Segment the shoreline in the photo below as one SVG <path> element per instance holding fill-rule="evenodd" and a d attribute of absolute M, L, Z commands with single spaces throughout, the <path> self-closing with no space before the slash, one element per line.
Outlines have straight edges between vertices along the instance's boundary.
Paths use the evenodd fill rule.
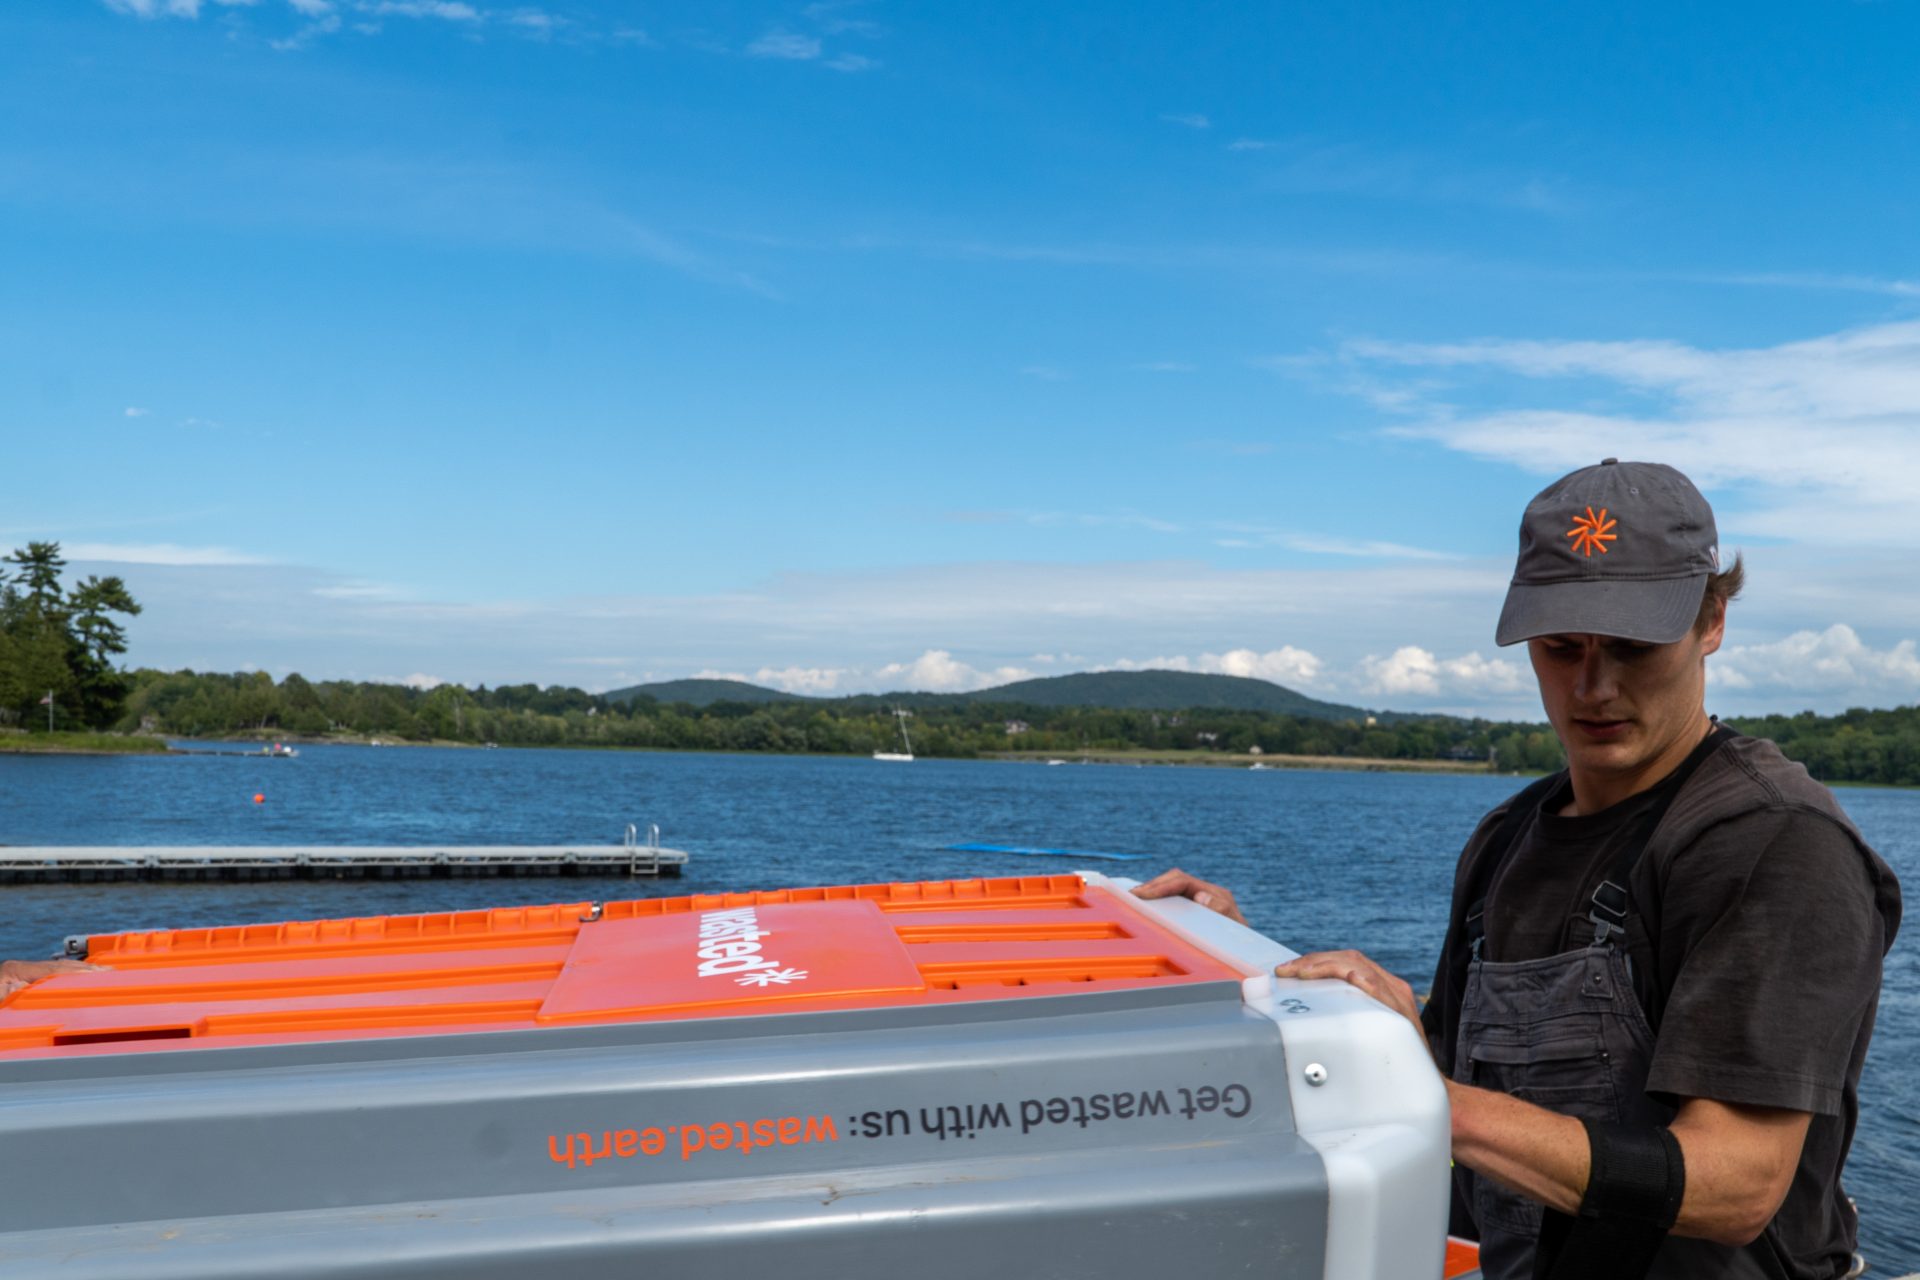
<path fill-rule="evenodd" d="M 113 734 L 71 731 L 57 731 L 52 734 L 13 733 L 0 734 L 0 754 L 21 755 L 101 756 L 160 755 L 176 754 L 164 739 L 155 735 Z"/>
<path fill-rule="evenodd" d="M 1388 773 L 1519 778 L 1539 776 L 1537 772 L 1521 770 L 1490 771 L 1483 762 L 1376 757 L 1234 753 L 1206 751 L 1163 751 L 1119 748 L 1060 753 L 1041 751 L 990 751 L 971 756 L 921 756 L 922 761 L 945 760 L 1022 764 L 1100 764 L 1116 766 Z M 58 732 L 51 741 L 43 734 L 0 733 L 0 755 L 95 756 L 183 756 L 205 753 L 169 745 L 174 742 L 199 744 L 279 742 L 303 747 L 332 745 L 485 750 L 489 744 L 455 740 L 413 740 L 370 736 L 231 733 L 201 737 Z M 866 753 L 733 751 L 601 743 L 496 744 L 500 749 L 558 751 L 622 751 L 655 754 L 705 754 L 734 756 L 863 759 Z M 1860 781 L 1815 781 L 1834 789 L 1920 790 L 1920 784 Z"/>
<path fill-rule="evenodd" d="M 1490 771 L 1483 762 L 1362 757 L 1232 753 L 1222 752 L 1177 752 L 1123 749 L 1099 749 L 1066 754 L 1043 752 L 985 752 L 980 758 L 1017 763 L 1043 763 L 1056 759 L 1068 764 L 1118 764 L 1178 767 L 1264 769 L 1481 775 L 1518 777 L 1524 774 Z"/>

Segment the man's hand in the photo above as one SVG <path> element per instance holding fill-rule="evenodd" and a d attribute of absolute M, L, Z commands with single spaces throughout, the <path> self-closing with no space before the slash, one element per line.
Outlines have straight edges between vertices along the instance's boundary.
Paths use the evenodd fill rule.
<path fill-rule="evenodd" d="M 15 991 L 43 978 L 64 973 L 100 970 L 104 967 L 79 961 L 63 960 L 29 961 L 13 960 L 0 962 L 0 999 L 5 999 Z"/>
<path fill-rule="evenodd" d="M 1408 983 L 1387 971 L 1363 953 L 1351 950 L 1307 954 L 1276 968 L 1275 975 L 1284 978 L 1307 979 L 1337 979 L 1345 981 L 1407 1018 L 1418 1032 L 1421 1045 L 1429 1043 L 1412 989 Z"/>
<path fill-rule="evenodd" d="M 1186 897 L 1240 924 L 1248 923 L 1238 907 L 1232 891 L 1193 876 L 1175 867 L 1136 888 L 1132 891 L 1138 897 L 1149 900 L 1180 896 Z"/>

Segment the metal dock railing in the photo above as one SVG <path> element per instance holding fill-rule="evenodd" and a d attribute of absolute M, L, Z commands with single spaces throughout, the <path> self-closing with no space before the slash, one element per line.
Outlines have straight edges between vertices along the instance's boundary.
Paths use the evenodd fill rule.
<path fill-rule="evenodd" d="M 0 846 L 0 883 L 141 880 L 383 879 L 389 878 L 566 875 L 678 876 L 690 857 L 685 851 L 661 847 L 658 826 L 649 825 L 647 841 L 640 841 L 637 828 L 630 825 L 622 845 L 487 846 L 449 845 L 403 846 L 332 846 L 301 844 L 278 846 Z"/>

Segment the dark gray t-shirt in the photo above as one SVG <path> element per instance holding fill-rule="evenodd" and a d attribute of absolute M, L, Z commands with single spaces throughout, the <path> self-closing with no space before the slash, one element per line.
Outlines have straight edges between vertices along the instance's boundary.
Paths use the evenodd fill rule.
<path fill-rule="evenodd" d="M 1736 736 L 1710 757 L 1680 791 L 1631 876 L 1627 942 L 1638 998 L 1658 1032 L 1647 1092 L 1668 1105 L 1693 1097 L 1814 1113 L 1798 1171 L 1776 1220 L 1750 1248 L 1773 1254 L 1761 1273 L 1824 1279 L 1842 1273 L 1857 1233 L 1838 1178 L 1856 1125 L 1858 1084 L 1877 1006 L 1882 962 L 1902 916 L 1898 884 L 1888 866 L 1863 842 L 1829 793 L 1768 741 Z M 1564 779 L 1515 838 L 1510 855 L 1486 892 L 1484 958 L 1500 962 L 1541 958 L 1586 946 L 1593 938 L 1590 898 L 1645 815 L 1673 785 L 1663 784 L 1594 815 L 1559 817 L 1572 795 Z M 1506 805 L 1484 818 L 1459 860 L 1451 926 L 1425 1017 L 1444 1071 L 1451 1071 L 1459 1002 L 1456 966 L 1468 904 L 1460 901 Z"/>

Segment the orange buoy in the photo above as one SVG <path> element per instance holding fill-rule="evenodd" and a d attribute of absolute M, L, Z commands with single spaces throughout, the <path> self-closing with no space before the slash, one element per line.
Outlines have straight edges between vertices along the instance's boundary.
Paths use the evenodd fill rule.
<path fill-rule="evenodd" d="M 252 798 L 254 804 L 263 804 L 265 799 L 264 794 L 262 793 L 256 793 Z"/>

